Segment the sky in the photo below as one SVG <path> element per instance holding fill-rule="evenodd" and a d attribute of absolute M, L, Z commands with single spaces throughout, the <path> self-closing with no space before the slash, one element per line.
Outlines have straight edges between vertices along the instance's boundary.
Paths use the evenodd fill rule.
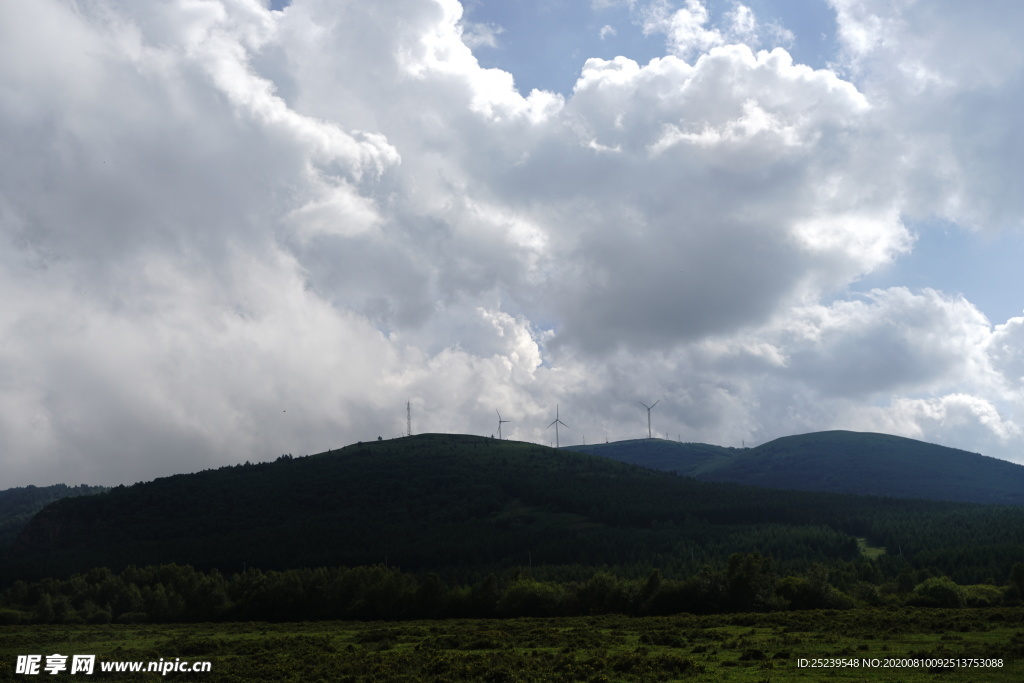
<path fill-rule="evenodd" d="M 114 485 L 403 435 L 410 405 L 413 431 L 494 435 L 500 410 L 504 437 L 549 444 L 557 405 L 562 445 L 646 437 L 648 403 L 656 436 L 748 447 L 790 434 L 837 429 L 894 433 L 1024 464 L 1024 295 L 1021 284 L 1024 140 L 1018 121 L 1024 98 L 1024 4 L 1006 1 L 827 0 L 726 2 L 708 0 L 385 0 L 365 4 L 322 0 L 170 0 L 166 2 L 35 0 L 0 7 L 0 488 L 58 483 Z"/>

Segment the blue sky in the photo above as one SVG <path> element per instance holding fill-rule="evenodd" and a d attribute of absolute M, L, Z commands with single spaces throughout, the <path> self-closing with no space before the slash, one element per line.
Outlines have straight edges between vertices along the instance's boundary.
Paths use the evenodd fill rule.
<path fill-rule="evenodd" d="M 591 56 L 609 59 L 622 55 L 641 63 L 665 55 L 665 40 L 663 35 L 645 35 L 637 14 L 626 2 L 586 2 L 534 0 L 515 0 L 508 2 L 473 0 L 465 4 L 465 21 L 499 28 L 495 47 L 482 46 L 474 52 L 482 66 L 505 69 L 516 77 L 517 87 L 525 94 L 535 87 L 569 95 L 578 77 L 583 61 Z M 795 60 L 816 68 L 823 68 L 836 57 L 835 30 L 835 13 L 825 1 L 805 0 L 801 2 L 752 2 L 747 4 L 765 24 L 775 23 L 792 32 L 794 39 L 786 43 Z M 716 1 L 706 3 L 710 24 L 720 23 L 723 14 L 734 8 L 734 3 Z"/>
<path fill-rule="evenodd" d="M 910 253 L 900 257 L 891 265 L 867 276 L 852 285 L 851 291 L 864 291 L 871 288 L 903 285 L 915 288 L 928 287 L 962 295 L 976 305 L 991 321 L 1001 322 L 1024 313 L 1024 298 L 1021 294 L 1021 265 L 1024 261 L 1024 239 L 1019 232 L 1010 231 L 993 234 L 976 234 L 953 225 L 923 222 L 912 224 L 918 236 Z"/>
<path fill-rule="evenodd" d="M 401 0 L 339 4 L 330 0 L 167 2 L 37 0 L 0 10 L 0 285 L 11 295 L 0 316 L 0 457 L 6 484 L 114 484 L 287 454 L 309 453 L 404 431 L 407 400 L 416 432 L 493 433 L 498 409 L 508 438 L 547 443 L 556 404 L 567 425 L 563 444 L 646 435 L 645 402 L 659 401 L 651 426 L 662 436 L 725 445 L 756 444 L 790 434 L 838 428 L 899 434 L 1024 463 L 1024 300 L 1021 283 L 1024 142 L 1017 123 L 1024 100 L 1024 6 L 1005 0 L 970 6 L 953 0 L 838 0 L 795 2 L 692 0 L 507 1 Z"/>

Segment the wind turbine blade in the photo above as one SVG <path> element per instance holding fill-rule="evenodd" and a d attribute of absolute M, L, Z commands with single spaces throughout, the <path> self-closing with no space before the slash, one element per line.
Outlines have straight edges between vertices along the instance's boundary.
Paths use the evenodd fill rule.
<path fill-rule="evenodd" d="M 653 404 L 652 404 L 651 408 L 653 409 L 653 407 L 657 405 L 660 401 L 660 399 Z"/>

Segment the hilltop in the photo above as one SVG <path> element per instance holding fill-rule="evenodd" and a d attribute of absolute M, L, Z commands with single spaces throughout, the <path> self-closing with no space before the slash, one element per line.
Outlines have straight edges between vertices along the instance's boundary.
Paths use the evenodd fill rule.
<path fill-rule="evenodd" d="M 698 473 L 708 470 L 713 470 L 728 464 L 744 450 L 701 443 L 677 442 L 659 438 L 616 441 L 611 443 L 567 446 L 563 449 L 591 454 L 650 469 L 676 473 L 685 476 L 695 477 Z"/>
<path fill-rule="evenodd" d="M 969 452 L 898 436 L 837 430 L 783 437 L 753 448 L 739 449 L 692 443 L 680 443 L 658 439 L 621 441 L 616 443 L 569 447 L 574 450 L 708 481 L 727 482 L 778 489 L 848 493 L 889 497 L 997 504 L 1024 505 L 1024 466 Z"/>

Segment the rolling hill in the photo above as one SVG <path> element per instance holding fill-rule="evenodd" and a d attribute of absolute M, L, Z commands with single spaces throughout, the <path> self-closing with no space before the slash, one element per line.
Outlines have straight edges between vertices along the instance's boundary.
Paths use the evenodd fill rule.
<path fill-rule="evenodd" d="M 582 567 L 612 567 L 639 575 L 653 567 L 689 576 L 706 564 L 722 566 L 733 552 L 759 552 L 774 557 L 781 568 L 850 562 L 859 558 L 857 536 L 968 582 L 1006 576 L 1012 562 L 1024 555 L 1024 508 L 885 499 L 830 493 L 784 491 L 694 480 L 586 454 L 525 443 L 457 435 L 429 434 L 388 441 L 356 444 L 327 453 L 173 476 L 89 496 L 59 500 L 40 511 L 20 534 L 0 567 L 0 584 L 19 579 L 65 576 L 103 565 L 116 571 L 129 565 L 184 564 L 231 573 L 250 567 L 267 569 L 384 564 L 465 579 L 516 566 L 561 567 L 566 576 L 582 575 Z M 739 457 L 711 449 L 696 449 L 692 461 L 707 465 Z"/>
<path fill-rule="evenodd" d="M 754 448 L 733 449 L 703 444 L 679 443 L 657 439 L 627 441 L 589 446 L 572 446 L 573 450 L 594 454 L 658 470 L 671 471 L 705 481 L 726 482 L 779 489 L 849 493 L 878 496 L 995 504 L 1024 505 L 1024 466 L 956 449 L 891 435 L 845 431 L 829 431 L 780 438 Z"/>

